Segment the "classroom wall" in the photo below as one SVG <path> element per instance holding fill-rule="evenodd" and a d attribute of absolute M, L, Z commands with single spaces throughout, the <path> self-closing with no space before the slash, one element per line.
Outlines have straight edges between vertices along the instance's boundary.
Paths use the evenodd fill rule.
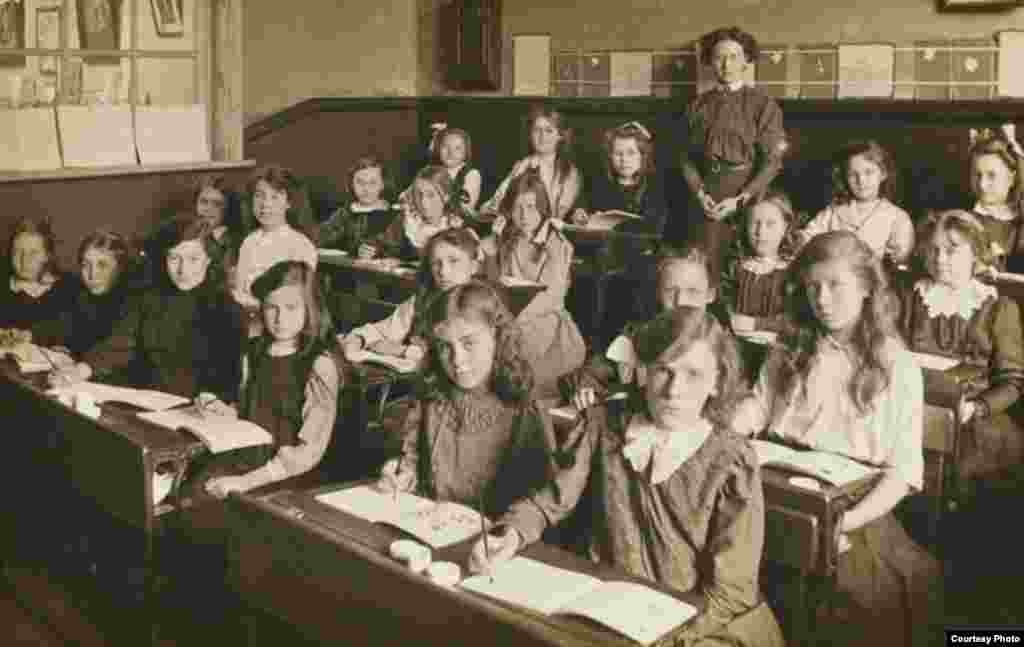
<path fill-rule="evenodd" d="M 939 13 L 934 0 L 863 0 L 855 4 L 842 0 L 723 0 L 711 3 L 681 3 L 662 0 L 633 0 L 625 2 L 550 0 L 507 0 L 502 3 L 502 90 L 499 94 L 512 93 L 512 36 L 522 34 L 551 34 L 553 51 L 576 49 L 594 50 L 665 49 L 684 47 L 711 28 L 736 24 L 748 29 L 768 44 L 804 44 L 846 42 L 885 42 L 900 43 L 939 38 L 990 38 L 998 30 L 1024 28 L 1024 8 L 992 13 Z M 436 56 L 437 7 L 445 0 L 422 0 L 420 60 Z M 421 86 L 444 92 L 439 66 L 421 65 L 421 73 L 429 76 L 420 80 Z"/>
<path fill-rule="evenodd" d="M 417 93 L 418 63 L 418 0 L 376 0 L 355 2 L 351 0 L 303 0 L 299 3 L 274 0 L 250 0 L 244 6 L 245 42 L 244 89 L 245 123 L 249 124 L 311 97 L 372 96 L 411 96 Z"/>

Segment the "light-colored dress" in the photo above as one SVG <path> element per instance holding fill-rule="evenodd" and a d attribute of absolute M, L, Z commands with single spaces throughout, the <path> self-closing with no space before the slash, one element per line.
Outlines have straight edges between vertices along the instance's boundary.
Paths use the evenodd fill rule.
<path fill-rule="evenodd" d="M 500 212 L 502 202 L 507 192 L 510 182 L 527 170 L 533 168 L 541 169 L 540 176 L 547 190 L 549 201 L 554 216 L 558 219 L 564 219 L 566 215 L 574 205 L 580 193 L 582 186 L 580 174 L 576 166 L 570 163 L 568 173 L 560 173 L 557 159 L 551 174 L 545 173 L 536 156 L 531 155 L 518 161 L 499 186 L 491 198 L 481 205 L 480 212 L 496 214 Z"/>
<path fill-rule="evenodd" d="M 842 454 L 880 467 L 902 479 L 912 492 L 923 489 L 923 375 L 912 355 L 895 338 L 887 342 L 884 354 L 892 376 L 887 386 L 874 399 L 867 414 L 857 408 L 846 388 L 855 369 L 849 351 L 829 337 L 822 337 L 805 378 L 796 378 L 788 393 L 780 392 L 781 375 L 789 350 L 776 346 L 767 359 L 751 397 L 743 402 L 737 415 L 753 428 L 766 428 L 769 434 L 798 445 Z M 938 561 L 912 541 L 891 512 L 846 535 L 852 546 L 839 558 L 837 606 L 854 617 L 851 623 L 826 627 L 837 631 L 834 644 L 865 645 L 929 645 L 934 627 L 928 624 L 941 622 L 942 578 Z"/>
<path fill-rule="evenodd" d="M 242 243 L 236 268 L 235 283 L 232 293 L 236 301 L 245 308 L 256 308 L 260 304 L 251 291 L 253 282 L 269 268 L 281 261 L 302 261 L 315 270 L 317 265 L 317 249 L 307 236 L 287 224 L 272 231 L 258 229 L 249 234 Z"/>
<path fill-rule="evenodd" d="M 573 254 L 572 244 L 556 229 L 545 222 L 546 234 L 542 232 L 531 240 L 521 236 L 508 238 L 499 244 L 497 260 L 499 274 L 541 283 L 546 286 L 516 317 L 522 333 L 524 355 L 535 371 L 536 398 L 557 397 L 557 378 L 583 365 L 586 354 L 586 345 L 574 320 L 566 308 L 565 299 L 569 288 Z"/>
<path fill-rule="evenodd" d="M 887 257 L 898 263 L 904 261 L 913 251 L 915 238 L 913 225 L 908 213 L 885 198 L 880 198 L 876 205 L 867 215 L 862 217 L 855 209 L 852 202 L 829 206 L 820 212 L 807 224 L 802 233 L 804 243 L 819 234 L 831 231 L 848 231 L 856 235 L 869 246 L 878 258 Z"/>

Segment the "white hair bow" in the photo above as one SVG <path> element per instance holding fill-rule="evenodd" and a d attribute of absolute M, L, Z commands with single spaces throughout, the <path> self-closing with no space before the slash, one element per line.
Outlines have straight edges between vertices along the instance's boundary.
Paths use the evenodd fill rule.
<path fill-rule="evenodd" d="M 640 123 L 636 121 L 631 121 L 623 124 L 619 127 L 621 129 L 632 128 L 637 130 L 646 138 L 650 140 L 652 136 L 648 129 Z"/>
<path fill-rule="evenodd" d="M 448 124 L 444 122 L 436 122 L 429 125 L 432 132 L 430 143 L 427 148 L 431 153 L 435 153 L 437 139 L 439 134 L 448 128 Z"/>

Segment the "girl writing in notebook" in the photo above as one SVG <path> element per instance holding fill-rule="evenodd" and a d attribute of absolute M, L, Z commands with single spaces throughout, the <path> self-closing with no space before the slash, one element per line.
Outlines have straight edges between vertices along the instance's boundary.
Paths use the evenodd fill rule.
<path fill-rule="evenodd" d="M 206 493 L 220 499 L 233 491 L 246 491 L 309 472 L 319 465 L 329 443 L 336 419 L 340 377 L 337 362 L 332 353 L 331 320 L 321 304 L 314 270 L 301 261 L 280 261 L 253 282 L 253 294 L 259 300 L 264 334 L 249 340 L 243 359 L 242 380 L 236 407 L 210 394 L 200 399 L 205 409 L 215 415 L 237 416 L 255 423 L 269 432 L 273 439 L 273 444 L 238 449 L 214 456 L 189 480 L 195 495 Z"/>
<path fill-rule="evenodd" d="M 1024 271 L 1024 238 L 1021 234 L 1021 228 L 1024 224 L 1022 203 L 1021 174 L 1024 151 L 1015 136 L 1015 127 L 1011 124 L 1007 124 L 995 131 L 988 129 L 970 131 L 970 186 L 975 202 L 972 211 L 988 232 L 991 246 L 992 270 L 1019 272 Z"/>
<path fill-rule="evenodd" d="M 339 335 L 338 340 L 346 358 L 353 361 L 363 349 L 382 354 L 417 359 L 424 357 L 423 339 L 414 335 L 414 331 L 420 332 L 417 325 L 429 305 L 441 292 L 470 281 L 480 270 L 480 241 L 474 232 L 467 228 L 455 228 L 442 231 L 434 235 L 426 245 L 418 276 L 418 288 L 416 294 L 401 303 L 387 319 L 357 327 L 345 335 Z"/>
<path fill-rule="evenodd" d="M 771 191 L 761 200 L 746 208 L 741 229 L 741 256 L 734 261 L 729 299 L 731 308 L 730 319 L 734 331 L 780 330 L 783 322 L 786 271 L 788 266 L 796 217 L 788 197 L 780 192 Z"/>
<path fill-rule="evenodd" d="M 996 288 L 977 280 L 977 272 L 992 262 L 990 243 L 985 227 L 969 212 L 954 210 L 936 214 L 921 226 L 919 251 L 928 274 L 903 294 L 901 329 L 912 351 L 959 358 L 970 364 L 987 369 L 987 387 L 969 394 L 960 407 L 959 418 L 969 431 L 962 438 L 961 462 L 957 475 L 966 482 L 979 478 L 998 480 L 1024 461 L 1024 426 L 1018 401 L 1024 390 L 1024 343 L 1018 304 L 1011 298 L 1000 296 Z"/>
<path fill-rule="evenodd" d="M 450 289 L 432 303 L 426 315 L 426 329 L 430 347 L 424 392 L 413 406 L 405 420 L 402 456 L 384 464 L 379 485 L 384 491 L 410 491 L 433 499 L 483 507 L 482 513 L 493 518 L 505 511 L 509 504 L 544 484 L 551 475 L 550 445 L 546 440 L 551 437 L 550 421 L 538 411 L 531 397 L 533 373 L 521 350 L 521 333 L 498 292 L 487 284 L 475 281 Z"/>
<path fill-rule="evenodd" d="M 360 257 L 371 258 L 378 256 L 411 260 L 417 260 L 421 258 L 425 246 L 432 236 L 443 230 L 463 226 L 461 210 L 451 202 L 452 186 L 448 171 L 442 166 L 430 165 L 418 171 L 411 188 L 407 193 L 412 195 L 403 200 L 403 216 L 394 220 L 381 235 L 360 248 Z"/>
<path fill-rule="evenodd" d="M 876 142 L 870 141 L 850 143 L 840 151 L 832 170 L 833 190 L 832 203 L 809 222 L 801 233 L 804 241 L 826 231 L 844 230 L 854 233 L 866 243 L 879 258 L 884 258 L 895 264 L 903 264 L 914 250 L 914 230 L 908 213 L 892 202 L 895 166 L 888 152 Z"/>
<path fill-rule="evenodd" d="M 526 137 L 530 154 L 516 163 L 490 199 L 480 206 L 481 213 L 499 215 L 504 212 L 503 203 L 513 180 L 528 170 L 535 170 L 545 191 L 546 202 L 550 205 L 552 218 L 564 220 L 576 202 L 582 188 L 582 178 L 571 158 L 572 131 L 568 126 L 566 119 L 560 112 L 546 106 L 534 106 L 528 114 L 526 124 Z"/>
<path fill-rule="evenodd" d="M 487 571 L 539 538 L 546 527 L 566 517 L 578 503 L 589 481 L 591 499 L 585 548 L 589 557 L 682 591 L 702 590 L 707 605 L 680 636 L 680 644 L 774 647 L 785 644 L 776 620 L 758 589 L 758 574 L 764 538 L 764 504 L 758 460 L 748 442 L 729 431 L 728 422 L 738 393 L 741 374 L 736 346 L 728 332 L 701 308 L 683 306 L 663 314 L 640 328 L 634 336 L 639 363 L 636 384 L 627 402 L 611 402 L 585 410 L 562 446 L 567 459 L 550 485 L 513 504 L 494 530 L 473 547 L 470 570 Z"/>
<path fill-rule="evenodd" d="M 557 377 L 582 366 L 587 348 L 577 326 L 564 304 L 569 287 L 574 247 L 552 223 L 553 213 L 543 181 L 536 171 L 527 171 L 511 180 L 501 206 L 503 214 L 494 222 L 495 236 L 485 239 L 483 249 L 492 264 L 492 273 L 540 283 L 546 286 L 516 318 L 524 334 L 524 351 L 534 370 L 538 397 L 552 397 L 557 395 Z"/>
<path fill-rule="evenodd" d="M 348 171 L 349 191 L 353 202 L 339 207 L 319 228 L 318 235 L 319 247 L 344 251 L 351 255 L 370 258 L 374 255 L 368 241 L 381 235 L 394 218 L 395 214 L 388 199 L 391 187 L 391 181 L 382 163 L 372 156 L 360 157 Z"/>
<path fill-rule="evenodd" d="M 157 245 L 164 260 L 164 272 L 156 284 L 130 299 L 124 317 L 116 323 L 110 336 L 98 343 L 80 357 L 80 363 L 51 375 L 54 386 L 95 378 L 114 379 L 135 387 L 154 389 L 192 399 L 202 391 L 209 391 L 233 402 L 237 386 L 242 335 L 236 310 L 224 288 L 224 282 L 211 263 L 209 225 L 195 218 L 175 220 L 174 227 L 165 228 Z"/>
<path fill-rule="evenodd" d="M 744 401 L 733 421 L 735 431 L 746 434 L 765 432 L 770 438 L 817 450 L 834 452 L 880 468 L 880 478 L 841 518 L 838 525 L 840 551 L 832 620 L 845 616 L 849 621 L 830 623 L 829 645 L 935 645 L 934 629 L 941 620 L 942 578 L 938 562 L 910 539 L 892 510 L 900 501 L 923 486 L 923 387 L 921 370 L 895 330 L 886 280 L 875 252 L 851 231 L 826 232 L 810 240 L 790 266 L 790 281 L 794 288 L 787 299 L 787 310 L 796 325 L 782 335 L 763 366 L 752 396 Z"/>

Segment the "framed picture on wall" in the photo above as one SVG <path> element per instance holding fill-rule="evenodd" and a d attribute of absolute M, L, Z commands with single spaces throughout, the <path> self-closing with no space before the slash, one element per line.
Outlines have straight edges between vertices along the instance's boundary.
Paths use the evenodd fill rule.
<path fill-rule="evenodd" d="M 60 49 L 61 8 L 57 7 L 46 7 L 36 9 L 36 47 L 43 49 Z M 39 57 L 39 69 L 41 74 L 48 75 L 57 75 L 57 55 L 44 55 Z"/>
<path fill-rule="evenodd" d="M 157 34 L 162 37 L 181 37 L 184 33 L 183 0 L 151 0 L 152 13 L 154 18 Z"/>
<path fill-rule="evenodd" d="M 21 67 L 25 65 L 26 59 L 24 55 L 18 55 L 4 54 L 2 50 L 21 49 L 25 47 L 25 16 L 23 0 L 0 0 L 0 67 Z"/>
<path fill-rule="evenodd" d="M 77 0 L 77 18 L 81 47 L 86 50 L 120 50 L 120 32 L 122 0 Z M 117 57 L 109 56 L 89 56 L 88 62 L 96 64 L 114 64 L 118 62 Z"/>

